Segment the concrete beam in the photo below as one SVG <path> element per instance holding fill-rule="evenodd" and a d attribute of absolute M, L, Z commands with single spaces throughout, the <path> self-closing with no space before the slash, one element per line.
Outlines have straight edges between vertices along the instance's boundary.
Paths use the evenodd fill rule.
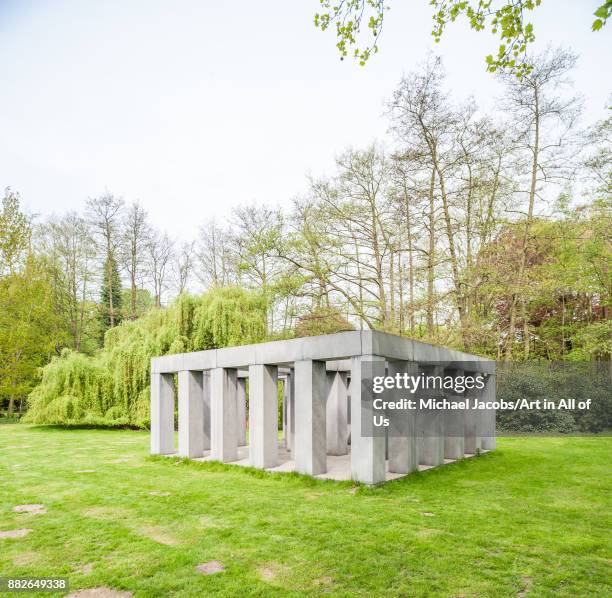
<path fill-rule="evenodd" d="M 178 373 L 178 455 L 190 458 L 202 457 L 204 450 L 204 400 L 203 377 L 202 372 L 185 370 Z"/>
<path fill-rule="evenodd" d="M 327 371 L 327 378 L 326 424 L 327 448 L 327 455 L 344 455 L 348 454 L 348 432 L 347 409 L 347 376 L 345 372 L 339 371 Z"/>
<path fill-rule="evenodd" d="M 150 390 L 151 396 L 151 408 L 150 412 L 151 424 L 151 454 L 170 454 L 174 453 L 174 383 L 172 374 L 166 374 L 152 373 Z"/>
<path fill-rule="evenodd" d="M 225 462 L 237 461 L 236 399 L 237 379 L 236 368 L 216 368 L 211 371 L 211 455 L 213 459 Z"/>
<path fill-rule="evenodd" d="M 275 467 L 278 463 L 278 403 L 277 390 L 278 370 L 276 366 L 270 365 L 250 365 L 249 370 L 249 455 L 251 467 L 266 468 Z"/>
<path fill-rule="evenodd" d="M 295 361 L 295 466 L 297 472 L 313 475 L 327 472 L 326 438 L 326 371 L 324 362 L 308 360 Z"/>

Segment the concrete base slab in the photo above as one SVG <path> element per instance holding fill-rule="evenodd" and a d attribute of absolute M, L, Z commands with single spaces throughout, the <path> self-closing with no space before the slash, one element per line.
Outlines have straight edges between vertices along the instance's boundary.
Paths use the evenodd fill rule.
<path fill-rule="evenodd" d="M 327 455 L 327 472 L 314 476 L 319 479 L 325 479 L 337 481 L 347 481 L 351 480 L 350 449 L 349 454 L 337 456 L 331 455 Z M 283 440 L 279 441 L 278 456 L 278 465 L 270 468 L 266 468 L 266 471 L 273 472 L 283 472 L 290 473 L 296 471 L 295 462 L 292 458 L 290 453 L 283 445 Z M 238 448 L 238 460 L 226 464 L 246 467 L 250 467 L 249 450 L 249 446 L 242 446 Z M 402 478 L 411 474 L 389 472 L 389 461 L 387 460 L 385 464 L 385 482 Z M 204 462 L 213 460 L 209 451 L 205 451 L 204 456 L 191 460 Z M 437 467 L 431 465 L 419 465 L 418 471 L 422 472 Z M 444 459 L 444 465 L 457 461 L 452 459 Z M 465 454 L 464 458 L 476 457 L 476 454 Z M 178 453 L 164 455 L 169 457 L 180 456 Z M 481 454 L 491 452 L 486 450 L 481 452 Z"/>

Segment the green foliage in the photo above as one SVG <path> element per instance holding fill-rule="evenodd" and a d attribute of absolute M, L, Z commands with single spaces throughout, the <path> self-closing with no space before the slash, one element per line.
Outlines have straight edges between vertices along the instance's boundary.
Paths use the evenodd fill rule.
<path fill-rule="evenodd" d="M 562 399 L 567 402 L 573 399 L 576 405 L 581 401 L 590 399 L 592 403 L 588 410 L 541 409 L 537 410 L 499 410 L 497 414 L 497 428 L 502 431 L 535 432 L 600 432 L 612 427 L 612 396 L 609 391 L 609 379 L 608 363 L 586 362 L 514 362 L 497 369 L 497 401 L 537 400 L 554 402 L 557 406 Z"/>
<path fill-rule="evenodd" d="M 321 306 L 300 317 L 295 330 L 295 337 L 313 336 L 325 334 L 331 334 L 343 331 L 354 330 L 354 328 L 340 312 L 337 308 L 329 306 Z"/>
<path fill-rule="evenodd" d="M 448 24 L 454 22 L 461 16 L 465 17 L 471 29 L 478 31 L 488 30 L 502 40 L 495 56 L 491 54 L 486 57 L 487 71 L 494 72 L 502 69 L 512 72 L 521 77 L 530 72 L 532 68 L 527 57 L 527 48 L 535 39 L 533 25 L 526 21 L 528 14 L 541 5 L 541 0 L 429 0 L 434 10 L 432 35 L 438 43 Z M 336 23 L 337 48 L 342 59 L 348 55 L 349 48 L 353 48 L 353 56 L 363 66 L 377 49 L 386 11 L 390 8 L 391 0 L 320 0 L 321 12 L 315 14 L 314 24 L 324 32 L 332 23 Z M 592 25 L 593 32 L 600 30 L 612 13 L 612 0 L 606 0 L 595 12 L 596 19 Z M 363 43 L 359 35 L 369 33 L 371 41 Z"/>
<path fill-rule="evenodd" d="M 10 188 L 6 188 L 2 203 L 2 209 L 0 213 L 0 275 L 13 273 L 23 262 L 28 251 L 31 235 L 31 228 L 29 219 L 20 209 L 20 199 L 17 193 L 12 192 Z"/>
<path fill-rule="evenodd" d="M 606 23 L 608 18 L 612 15 L 612 0 L 606 0 L 603 4 L 598 7 L 594 14 L 597 17 L 594 21 L 592 25 L 592 30 L 597 31 L 601 29 Z"/>
<path fill-rule="evenodd" d="M 66 350 L 43 369 L 42 380 L 30 395 L 26 421 L 37 423 L 72 423 L 123 425 L 149 427 L 149 397 L 150 361 L 153 356 L 259 342 L 265 339 L 265 301 L 260 294 L 248 292 L 238 288 L 228 287 L 215 289 L 198 297 L 182 295 L 168 308 L 151 310 L 139 320 L 123 322 L 106 333 L 104 348 L 94 358 Z"/>
<path fill-rule="evenodd" d="M 50 356 L 65 339 L 65 328 L 55 309 L 54 292 L 49 265 L 45 260 L 29 256 L 21 270 L 0 278 L 0 369 L 0 400 L 8 400 L 8 411 L 10 417 L 17 401 L 23 399 L 35 384 L 38 368 L 48 361 Z"/>

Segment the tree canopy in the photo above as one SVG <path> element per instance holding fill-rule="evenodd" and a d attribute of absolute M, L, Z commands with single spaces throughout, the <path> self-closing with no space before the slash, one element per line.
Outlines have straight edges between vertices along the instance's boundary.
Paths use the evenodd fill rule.
<path fill-rule="evenodd" d="M 530 13 L 541 5 L 541 0 L 429 0 L 433 10 L 433 22 L 432 35 L 438 43 L 448 25 L 464 17 L 472 30 L 479 31 L 487 30 L 501 38 L 496 52 L 486 56 L 487 71 L 494 72 L 503 69 L 521 76 L 531 71 L 532 66 L 527 53 L 528 46 L 536 39 L 533 25 L 528 21 Z M 337 40 L 336 45 L 342 60 L 350 54 L 364 66 L 373 53 L 378 52 L 380 38 L 387 11 L 391 8 L 392 0 L 319 0 L 321 7 L 314 17 L 315 26 L 324 31 L 335 24 Z M 595 10 L 592 31 L 599 31 L 606 23 L 612 12 L 612 0 L 606 0 Z"/>

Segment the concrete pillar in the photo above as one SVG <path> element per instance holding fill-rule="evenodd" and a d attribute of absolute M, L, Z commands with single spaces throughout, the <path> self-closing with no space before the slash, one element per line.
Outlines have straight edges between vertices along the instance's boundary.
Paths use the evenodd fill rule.
<path fill-rule="evenodd" d="M 246 419 L 247 415 L 246 410 L 246 378 L 237 378 L 236 399 L 237 436 L 237 442 L 238 446 L 244 446 L 247 444 L 246 437 Z"/>
<path fill-rule="evenodd" d="M 204 371 L 202 376 L 203 390 L 203 451 L 209 451 L 211 447 L 211 412 L 210 408 L 211 398 L 211 376 L 210 371 Z"/>
<path fill-rule="evenodd" d="M 151 454 L 170 454 L 174 453 L 174 383 L 172 374 L 164 374 L 152 373 L 150 390 L 151 396 L 150 416 L 151 422 Z"/>
<path fill-rule="evenodd" d="M 449 409 L 444 412 L 444 430 L 445 434 L 444 441 L 444 458 L 456 460 L 464 457 L 465 449 L 465 442 L 464 438 L 465 430 L 465 410 L 455 410 Z M 456 393 L 450 389 L 445 391 L 445 396 L 447 400 L 456 402 L 465 400 L 464 393 Z M 457 369 L 455 370 L 446 370 L 445 374 L 456 378 L 460 378 L 465 376 L 464 370 Z"/>
<path fill-rule="evenodd" d="M 236 399 L 237 379 L 237 370 L 232 368 L 216 368 L 211 371 L 211 455 L 213 459 L 225 462 L 237 461 Z"/>
<path fill-rule="evenodd" d="M 283 378 L 282 381 L 282 446 L 287 449 L 287 387 L 288 385 L 287 378 Z"/>
<path fill-rule="evenodd" d="M 480 414 L 478 410 L 471 409 L 475 401 L 481 397 L 483 391 L 475 388 L 473 389 L 466 389 L 465 394 L 466 402 L 468 406 L 465 416 L 465 454 L 476 454 L 481 450 L 480 425 Z M 470 376 L 476 376 L 478 372 L 470 372 Z"/>
<path fill-rule="evenodd" d="M 419 409 L 417 412 L 417 425 L 419 465 L 437 466 L 444 463 L 444 411 L 435 409 Z M 440 400 L 444 395 L 444 390 L 431 388 L 418 396 L 425 398 L 433 397 Z M 443 376 L 444 372 L 443 368 L 439 366 L 426 367 L 424 372 L 425 376 Z"/>
<path fill-rule="evenodd" d="M 277 391 L 278 369 L 275 365 L 250 365 L 249 370 L 249 454 L 251 467 L 263 468 L 275 467 L 278 463 L 278 402 Z"/>
<path fill-rule="evenodd" d="M 495 450 L 496 446 L 495 426 L 496 418 L 496 411 L 493 409 L 482 412 L 481 416 L 484 420 L 482 428 L 483 432 L 483 436 L 481 436 L 481 448 L 484 450 Z M 487 377 L 486 386 L 483 393 L 483 398 L 485 401 L 492 402 L 496 400 L 496 378 L 495 373 Z"/>
<path fill-rule="evenodd" d="M 184 371 L 178 373 L 178 454 L 189 458 L 202 457 L 204 449 L 204 401 L 203 374 L 199 371 Z"/>
<path fill-rule="evenodd" d="M 377 356 L 367 355 L 351 358 L 351 382 L 350 386 L 351 406 L 351 476 L 353 480 L 369 484 L 377 484 L 385 481 L 386 477 L 385 466 L 385 437 L 367 434 L 372 431 L 369 427 L 373 421 L 373 414 L 371 376 L 385 376 L 385 358 Z M 364 423 L 368 426 L 364 429 Z"/>
<path fill-rule="evenodd" d="M 347 409 L 347 376 L 346 372 L 327 372 L 327 390 L 326 413 L 326 434 L 327 438 L 326 442 L 328 455 L 344 455 L 348 453 L 348 432 Z"/>
<path fill-rule="evenodd" d="M 321 474 L 327 472 L 326 437 L 326 367 L 324 362 L 306 360 L 295 362 L 295 452 L 294 450 L 296 472 L 314 475 Z"/>
<path fill-rule="evenodd" d="M 418 470 L 417 442 L 416 433 L 416 412 L 411 410 L 394 410 L 390 415 L 390 423 L 388 433 L 388 446 L 389 472 L 405 474 Z M 398 361 L 389 361 L 388 372 L 389 377 L 398 374 L 418 375 L 418 367 L 414 362 Z M 413 398 L 412 396 L 408 397 L 405 390 L 394 389 L 388 392 L 390 400 L 398 400 L 404 398 Z"/>
<path fill-rule="evenodd" d="M 286 391 L 287 393 L 287 449 L 292 453 L 292 459 L 295 459 L 295 371 L 292 367 L 291 373 L 287 375 Z"/>

